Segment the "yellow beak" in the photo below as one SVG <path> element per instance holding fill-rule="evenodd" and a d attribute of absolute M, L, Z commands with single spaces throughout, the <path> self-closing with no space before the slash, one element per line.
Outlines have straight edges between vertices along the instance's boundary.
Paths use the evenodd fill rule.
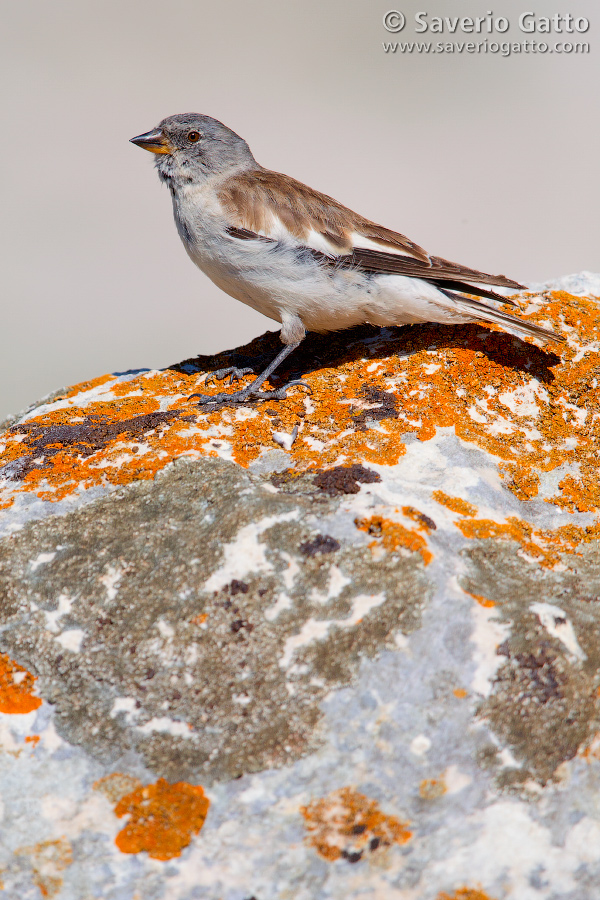
<path fill-rule="evenodd" d="M 169 154 L 171 151 L 170 146 L 161 129 L 158 128 L 130 139 L 131 142 L 144 149 L 156 154 Z"/>

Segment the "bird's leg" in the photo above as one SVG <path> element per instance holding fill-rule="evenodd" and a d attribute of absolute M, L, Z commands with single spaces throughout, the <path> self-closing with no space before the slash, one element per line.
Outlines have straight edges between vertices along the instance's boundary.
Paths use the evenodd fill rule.
<path fill-rule="evenodd" d="M 232 403 L 242 403 L 248 400 L 265 400 L 284 399 L 289 388 L 295 385 L 302 385 L 310 389 L 308 384 L 301 380 L 294 380 L 276 390 L 262 391 L 260 389 L 264 382 L 287 357 L 290 353 L 298 347 L 301 340 L 291 343 L 287 343 L 280 352 L 264 371 L 247 387 L 239 391 L 230 394 L 222 393 L 214 395 L 192 394 L 189 399 L 198 398 L 200 406 L 211 404 Z"/>

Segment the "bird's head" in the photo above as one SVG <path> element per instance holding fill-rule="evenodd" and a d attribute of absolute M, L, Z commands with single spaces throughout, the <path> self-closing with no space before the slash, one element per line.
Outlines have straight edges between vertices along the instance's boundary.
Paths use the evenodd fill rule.
<path fill-rule="evenodd" d="M 155 154 L 159 177 L 173 188 L 186 183 L 199 183 L 214 175 L 222 175 L 240 169 L 255 167 L 256 162 L 246 142 L 237 134 L 217 120 L 197 113 L 185 113 L 164 118 L 155 129 L 132 138 L 131 142 Z"/>

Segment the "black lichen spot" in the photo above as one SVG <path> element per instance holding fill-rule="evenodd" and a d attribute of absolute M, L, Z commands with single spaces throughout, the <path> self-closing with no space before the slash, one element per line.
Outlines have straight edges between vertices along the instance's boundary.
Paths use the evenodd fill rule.
<path fill-rule="evenodd" d="M 565 696 L 561 685 L 567 682 L 567 675 L 558 672 L 555 665 L 558 659 L 558 655 L 549 651 L 546 645 L 542 641 L 532 652 L 511 654 L 509 649 L 505 654 L 513 663 L 511 674 L 519 671 L 520 681 L 520 690 L 519 697 L 522 702 L 544 705 L 553 699 L 561 699 Z"/>
<path fill-rule="evenodd" d="M 340 544 L 332 536 L 319 534 L 314 539 L 302 543 L 299 548 L 302 553 L 309 557 L 313 557 L 318 554 L 328 554 L 336 551 L 340 549 Z"/>
<path fill-rule="evenodd" d="M 230 592 L 233 596 L 239 593 L 247 593 L 250 587 L 245 582 L 234 579 L 230 584 L 229 587 Z"/>
<path fill-rule="evenodd" d="M 253 631 L 254 627 L 251 623 L 246 620 L 242 619 L 238 619 L 233 622 L 230 627 L 232 632 L 237 633 L 243 629 L 245 629 L 249 632 Z"/>
<path fill-rule="evenodd" d="M 375 851 L 380 845 L 381 841 L 382 840 L 378 837 L 373 837 L 375 838 L 372 838 L 369 844 L 369 848 L 371 852 Z"/>
<path fill-rule="evenodd" d="M 372 385 L 365 385 L 361 392 L 364 399 L 373 404 L 380 404 L 376 407 L 360 411 L 357 415 L 353 416 L 353 421 L 356 430 L 362 432 L 367 431 L 367 422 L 372 421 L 380 421 L 386 419 L 395 419 L 398 415 L 398 399 L 395 395 L 382 390 Z"/>
<path fill-rule="evenodd" d="M 343 850 L 341 856 L 349 862 L 353 864 L 359 862 L 362 858 L 362 852 L 350 852 Z"/>
<path fill-rule="evenodd" d="M 436 523 L 430 517 L 413 507 L 408 507 L 404 510 L 409 513 L 415 520 L 423 526 L 430 530 L 437 530 Z"/>
<path fill-rule="evenodd" d="M 318 473 L 314 479 L 314 483 L 323 491 L 333 496 L 344 494 L 356 494 L 360 491 L 359 483 L 375 483 L 381 480 L 379 474 L 358 464 L 347 466 L 339 466 Z"/>

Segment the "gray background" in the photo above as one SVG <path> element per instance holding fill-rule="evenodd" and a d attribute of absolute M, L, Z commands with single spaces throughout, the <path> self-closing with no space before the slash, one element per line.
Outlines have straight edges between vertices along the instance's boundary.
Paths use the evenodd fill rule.
<path fill-rule="evenodd" d="M 398 39 L 383 30 L 381 15 L 393 5 L 359 0 L 229 0 L 126 3 L 121 0 L 32 0 L 3 5 L 4 32 L 1 40 L 3 251 L 0 416 L 16 410 L 51 390 L 110 371 L 163 366 L 193 355 L 231 347 L 276 325 L 221 293 L 189 261 L 174 230 L 168 193 L 154 174 L 151 156 L 128 143 L 128 138 L 152 127 L 165 115 L 193 110 L 218 117 L 245 137 L 262 164 L 293 175 L 374 219 L 402 231 L 437 255 L 529 282 L 600 266 L 598 231 L 599 86 L 597 4 L 584 0 L 560 9 L 552 2 L 506 0 L 487 5 L 478 0 L 398 3 L 410 22 Z M 489 40 L 545 39 L 518 31 L 518 15 L 528 9 L 544 15 L 567 11 L 590 18 L 589 55 L 385 55 L 382 40 L 439 40 L 439 36 L 414 35 L 413 13 L 425 9 L 431 15 L 482 15 L 490 8 L 512 21 L 509 34 L 488 36 Z M 458 34 L 443 40 L 483 40 Z"/>

